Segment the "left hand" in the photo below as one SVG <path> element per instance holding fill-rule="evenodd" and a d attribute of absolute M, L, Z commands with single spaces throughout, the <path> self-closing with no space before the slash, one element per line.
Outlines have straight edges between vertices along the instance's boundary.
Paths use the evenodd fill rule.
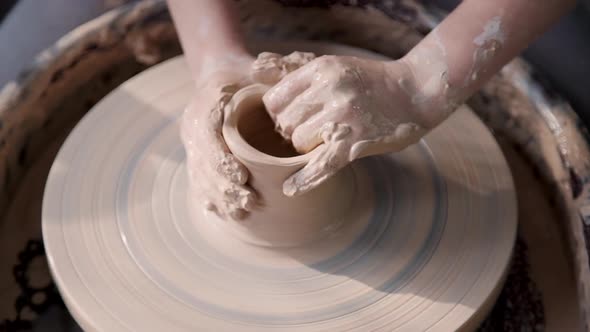
<path fill-rule="evenodd" d="M 197 198 L 194 204 L 202 204 L 206 209 L 214 212 L 224 219 L 242 220 L 248 213 L 256 201 L 253 189 L 247 183 L 249 174 L 245 166 L 231 153 L 222 136 L 222 128 L 224 107 L 238 89 L 256 82 L 270 84 L 275 84 L 284 76 L 312 58 L 310 53 L 295 52 L 286 56 L 267 52 L 259 55 L 257 59 L 248 54 L 234 54 L 227 59 L 212 59 L 209 63 L 205 62 L 202 66 L 205 70 L 195 80 L 196 87 L 192 102 L 185 109 L 181 123 L 181 136 L 187 155 L 187 168 L 192 196 Z"/>

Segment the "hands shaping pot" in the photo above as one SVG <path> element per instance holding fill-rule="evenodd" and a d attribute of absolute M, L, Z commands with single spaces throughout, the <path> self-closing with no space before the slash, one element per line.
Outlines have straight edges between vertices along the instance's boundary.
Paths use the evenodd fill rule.
<path fill-rule="evenodd" d="M 441 113 L 432 110 L 432 105 L 416 102 L 414 76 L 409 65 L 404 60 L 389 62 L 367 60 L 351 57 L 324 56 L 314 59 L 313 54 L 296 52 L 286 56 L 264 52 L 256 60 L 246 57 L 213 71 L 205 78 L 194 99 L 185 111 L 181 132 L 186 147 L 188 168 L 193 194 L 206 203 L 206 208 L 224 217 L 239 219 L 245 216 L 256 199 L 254 192 L 247 185 L 248 171 L 228 149 L 221 134 L 224 107 L 239 88 L 257 82 L 274 85 L 262 98 L 281 136 L 291 141 L 297 152 L 306 153 L 325 143 L 325 149 L 284 183 L 283 190 L 287 196 L 302 194 L 316 187 L 353 160 L 371 154 L 398 151 L 419 140 L 428 130 L 441 120 L 433 116 Z"/>
<path fill-rule="evenodd" d="M 298 152 L 305 153 L 324 143 L 326 147 L 303 168 L 284 182 L 283 193 L 292 196 L 312 190 L 353 160 L 366 155 L 398 151 L 417 141 L 431 129 L 448 117 L 454 110 L 506 64 L 576 4 L 575 0 L 546 0 L 542 6 L 531 0 L 464 1 L 421 41 L 400 60 L 384 62 L 348 57 L 325 56 L 314 59 L 311 54 L 297 52 L 285 57 L 265 52 L 255 60 L 248 52 L 243 41 L 233 1 L 227 0 L 198 2 L 194 1 L 167 0 L 189 65 L 196 82 L 196 101 L 187 108 L 182 129 L 183 140 L 186 146 L 191 187 L 199 202 L 206 202 L 206 207 L 226 218 L 240 219 L 246 215 L 255 199 L 253 192 L 247 185 L 248 172 L 230 152 L 222 138 L 223 107 L 238 89 L 253 82 L 260 82 L 273 86 L 263 97 L 264 103 L 280 134 L 290 140 Z"/>

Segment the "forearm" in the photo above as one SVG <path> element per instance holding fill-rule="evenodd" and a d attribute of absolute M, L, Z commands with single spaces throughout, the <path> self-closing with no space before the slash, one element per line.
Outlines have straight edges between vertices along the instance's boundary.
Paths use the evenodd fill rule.
<path fill-rule="evenodd" d="M 450 104 L 451 108 L 467 99 L 504 65 L 521 52 L 532 42 L 575 5 L 575 0 L 466 0 L 414 48 L 404 58 L 409 64 L 418 83 L 418 89 L 422 89 L 424 97 L 442 95 Z"/>
<path fill-rule="evenodd" d="M 205 72 L 219 65 L 230 64 L 248 56 L 242 35 L 239 28 L 239 20 L 237 16 L 235 6 L 232 0 L 168 0 L 168 6 L 175 24 L 180 41 L 187 61 L 194 78 L 202 77 Z"/>

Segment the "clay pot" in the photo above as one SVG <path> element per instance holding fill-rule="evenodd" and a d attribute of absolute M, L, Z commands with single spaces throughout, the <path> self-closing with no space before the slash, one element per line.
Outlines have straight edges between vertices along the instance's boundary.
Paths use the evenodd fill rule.
<path fill-rule="evenodd" d="M 295 150 L 274 131 L 273 123 L 264 109 L 262 98 L 268 87 L 260 84 L 249 86 L 237 92 L 225 109 L 226 115 L 223 130 L 223 135 L 230 150 L 250 171 L 249 183 L 256 191 L 259 203 L 245 221 L 229 222 L 230 227 L 241 238 L 259 245 L 268 245 L 286 247 L 299 246 L 322 237 L 338 228 L 343 216 L 348 212 L 354 193 L 355 179 L 350 170 L 345 169 L 316 189 L 301 196 L 287 197 L 282 193 L 282 184 L 287 178 L 306 165 L 313 156 L 321 152 L 323 145 L 304 155 L 296 155 Z"/>

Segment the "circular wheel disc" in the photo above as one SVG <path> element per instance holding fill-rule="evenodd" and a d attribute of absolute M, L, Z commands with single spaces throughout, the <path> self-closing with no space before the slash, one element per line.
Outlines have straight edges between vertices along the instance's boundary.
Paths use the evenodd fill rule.
<path fill-rule="evenodd" d="M 353 176 L 363 179 L 358 198 L 370 201 L 370 209 L 350 214 L 363 226 L 341 249 L 328 251 L 324 242 L 301 248 L 278 250 L 247 245 L 222 232 L 215 225 L 224 221 L 208 214 L 189 214 L 184 150 L 179 137 L 179 118 L 194 89 L 184 60 L 180 56 L 156 66 L 132 78 L 104 98 L 82 120 L 64 143 L 50 172 L 43 203 L 43 236 L 52 272 L 69 309 L 83 329 L 103 331 L 252 331 L 275 330 L 310 331 L 449 331 L 477 328 L 497 296 L 508 264 L 516 232 L 516 202 L 510 171 L 500 150 L 487 128 L 465 107 L 415 145 L 399 153 L 362 159 L 352 165 Z M 348 47 L 317 43 L 286 43 L 267 46 L 264 50 L 286 53 L 293 50 L 312 51 L 318 54 L 343 54 L 377 58 L 381 56 Z"/>

